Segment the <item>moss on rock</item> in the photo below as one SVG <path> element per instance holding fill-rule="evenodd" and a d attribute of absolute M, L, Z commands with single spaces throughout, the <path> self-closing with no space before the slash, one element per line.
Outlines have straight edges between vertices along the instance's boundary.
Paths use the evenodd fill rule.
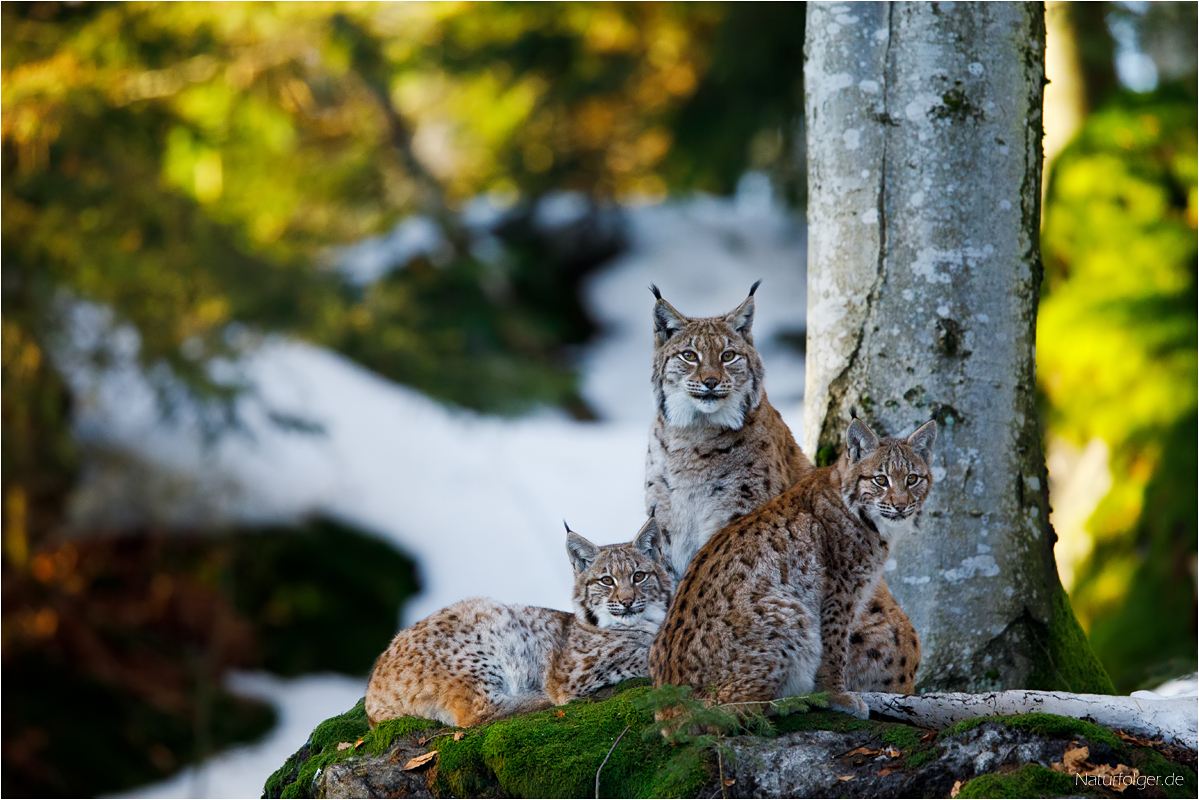
<path fill-rule="evenodd" d="M 1093 743 L 1106 745 L 1118 751 L 1123 751 L 1124 747 L 1120 739 L 1108 729 L 1092 723 L 1073 718 L 1037 712 L 1015 715 L 978 717 L 960 722 L 942 732 L 939 737 L 944 739 L 976 728 L 984 724 L 994 722 L 1012 727 L 1021 728 L 1048 738 L 1063 739 L 1085 739 Z"/>
<path fill-rule="evenodd" d="M 462 729 L 463 737 L 440 736 L 427 744 L 440 753 L 431 788 L 442 796 L 473 796 L 574 797 L 595 795 L 595 774 L 607 756 L 601 773 L 600 794 L 615 797 L 668 797 L 693 796 L 709 777 L 703 754 L 690 747 L 671 748 L 654 732 L 652 714 L 638 709 L 634 703 L 649 690 L 644 681 L 628 681 L 607 700 L 582 699 L 565 706 L 505 720 L 478 729 Z M 443 727 L 439 722 L 414 718 L 385 721 L 371 732 L 362 701 L 352 709 L 317 726 L 307 744 L 266 781 L 264 797 L 310 797 L 319 773 L 333 763 L 368 754 L 383 755 L 400 737 Z M 338 751 L 339 743 L 355 745 Z"/>
<path fill-rule="evenodd" d="M 967 800 L 971 798 L 1028 798 L 1059 797 L 1077 794 L 1072 777 L 1035 764 L 1027 764 L 1014 771 L 979 776 L 965 783 L 961 788 L 957 798 Z"/>

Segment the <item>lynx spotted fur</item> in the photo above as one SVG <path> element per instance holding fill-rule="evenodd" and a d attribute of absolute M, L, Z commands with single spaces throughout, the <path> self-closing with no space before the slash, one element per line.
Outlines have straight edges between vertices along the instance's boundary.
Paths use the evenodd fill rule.
<path fill-rule="evenodd" d="M 932 482 L 929 460 L 936 435 L 936 422 L 927 423 L 906 439 L 877 437 L 856 418 L 847 431 L 845 452 L 835 466 L 812 470 L 791 488 L 755 512 L 721 530 L 700 550 L 679 587 L 650 655 L 650 671 L 655 685 L 672 684 L 710 693 L 710 702 L 745 704 L 741 708 L 819 689 L 829 692 L 831 707 L 865 718 L 869 709 L 846 685 L 851 623 L 871 600 L 893 541 L 917 525 Z M 658 719 L 669 719 L 674 715 L 668 709 Z"/>
<path fill-rule="evenodd" d="M 376 662 L 367 687 L 365 706 L 372 728 L 381 720 L 418 715 L 456 726 L 475 726 L 508 716 L 562 704 L 627 678 L 648 676 L 648 648 L 665 615 L 672 583 L 658 561 L 658 526 L 651 518 L 631 543 L 598 547 L 568 529 L 567 548 L 575 573 L 574 614 L 543 608 L 502 604 L 486 598 L 458 602 L 399 632 Z"/>
<path fill-rule="evenodd" d="M 742 305 L 726 315 L 710 318 L 688 318 L 679 313 L 651 286 L 657 300 L 653 312 L 655 343 L 652 384 L 658 412 L 651 428 L 647 457 L 646 508 L 657 519 L 661 531 L 663 561 L 677 585 L 694 556 L 717 531 L 764 505 L 814 469 L 776 410 L 769 403 L 764 388 L 764 367 L 752 339 L 756 282 Z M 874 596 L 853 624 L 849 687 L 854 690 L 911 693 L 920 659 L 919 640 L 909 620 L 880 579 Z"/>

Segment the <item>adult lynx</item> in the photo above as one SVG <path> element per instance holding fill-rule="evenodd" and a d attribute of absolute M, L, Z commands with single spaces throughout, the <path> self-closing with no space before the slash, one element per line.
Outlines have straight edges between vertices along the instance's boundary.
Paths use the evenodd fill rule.
<path fill-rule="evenodd" d="M 655 345 L 652 381 L 657 413 L 651 427 L 647 457 L 646 508 L 657 520 L 661 531 L 663 560 L 677 584 L 694 556 L 719 529 L 752 512 L 793 485 L 814 468 L 765 394 L 763 363 L 753 343 L 754 294 L 760 282 L 753 285 L 746 300 L 734 312 L 711 318 L 685 318 L 652 287 L 656 300 L 653 311 Z M 919 640 L 912 625 L 889 592 L 884 579 L 879 581 L 875 594 L 852 627 L 851 689 L 911 693 L 920 659 Z"/>
<path fill-rule="evenodd" d="M 869 710 L 847 683 L 852 622 L 871 598 L 893 541 L 916 525 L 933 480 L 928 463 L 936 436 L 936 423 L 930 421 L 906 438 L 878 438 L 856 418 L 847 430 L 845 451 L 836 465 L 811 471 L 795 486 L 750 515 L 721 530 L 700 550 L 680 586 L 649 656 L 654 685 L 672 684 L 712 692 L 711 702 L 750 704 L 821 690 L 829 692 L 831 707 L 865 718 Z"/>
<path fill-rule="evenodd" d="M 575 572 L 574 614 L 551 609 L 503 604 L 485 598 L 458 602 L 400 632 L 376 662 L 368 684 L 365 706 L 372 727 L 382 720 L 415 715 L 457 726 L 475 726 L 508 716 L 562 704 L 627 678 L 648 676 L 648 648 L 665 615 L 672 583 L 657 561 L 658 527 L 651 518 L 631 543 L 598 547 L 568 529 L 567 550 Z"/>

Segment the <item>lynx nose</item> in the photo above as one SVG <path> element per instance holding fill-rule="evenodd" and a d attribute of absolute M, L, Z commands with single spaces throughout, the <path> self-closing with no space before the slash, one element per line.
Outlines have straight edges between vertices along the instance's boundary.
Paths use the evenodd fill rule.
<path fill-rule="evenodd" d="M 634 598 L 621 598 L 620 603 L 626 608 L 631 608 L 634 602 Z"/>
<path fill-rule="evenodd" d="M 709 390 L 713 390 L 718 386 L 720 382 L 718 378 L 708 378 L 703 381 L 703 383 Z"/>
<path fill-rule="evenodd" d="M 902 512 L 908 507 L 909 503 L 898 501 L 894 501 L 892 504 L 897 511 Z"/>

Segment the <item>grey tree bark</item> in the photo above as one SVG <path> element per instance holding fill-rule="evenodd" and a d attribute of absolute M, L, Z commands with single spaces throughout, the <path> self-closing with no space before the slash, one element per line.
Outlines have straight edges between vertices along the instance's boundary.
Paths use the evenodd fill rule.
<path fill-rule="evenodd" d="M 1088 646 L 1061 588 L 1054 562 L 1046 477 L 1035 400 L 1035 320 L 1042 272 L 1038 241 L 1045 34 L 1043 8 L 1039 3 L 808 3 L 805 73 L 809 190 L 808 334 L 804 448 L 822 462 L 839 452 L 852 407 L 880 435 L 906 435 L 932 416 L 940 423 L 932 470 L 936 481 L 919 534 L 896 549 L 884 575 L 921 637 L 925 656 L 916 682 L 920 690 L 975 691 L 1016 688 L 1111 692 L 1110 682 Z"/>

